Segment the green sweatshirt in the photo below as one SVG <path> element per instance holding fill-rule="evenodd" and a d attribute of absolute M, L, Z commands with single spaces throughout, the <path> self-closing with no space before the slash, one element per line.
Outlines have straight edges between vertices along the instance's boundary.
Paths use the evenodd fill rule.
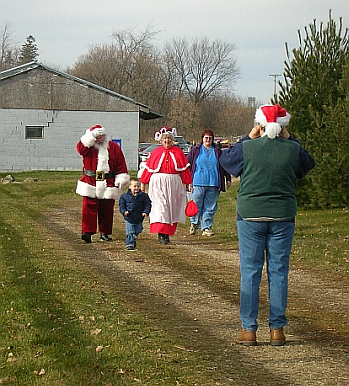
<path fill-rule="evenodd" d="M 237 201 L 237 211 L 243 219 L 262 219 L 266 218 L 275 220 L 284 221 L 290 220 L 296 215 L 297 205 L 295 194 L 296 186 L 296 174 L 300 145 L 296 142 L 279 137 L 272 139 L 265 136 L 257 139 L 249 140 L 243 142 L 244 167 L 240 180 L 239 194 Z"/>

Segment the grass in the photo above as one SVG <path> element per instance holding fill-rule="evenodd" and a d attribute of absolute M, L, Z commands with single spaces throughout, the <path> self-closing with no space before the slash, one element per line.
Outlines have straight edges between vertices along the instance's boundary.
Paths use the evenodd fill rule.
<path fill-rule="evenodd" d="M 296 261 L 304 265 L 344 277 L 349 278 L 349 256 L 348 252 L 349 248 L 349 223 L 348 208 L 344 209 L 312 210 L 305 211 L 299 210 L 297 218 L 296 229 L 293 247 L 293 253 L 292 258 Z"/>
<path fill-rule="evenodd" d="M 55 248 L 55 244 L 43 236 L 45 213 L 52 207 L 64 207 L 64 203 L 75 198 L 75 187 L 79 172 L 30 172 L 13 174 L 19 183 L 27 177 L 35 177 L 38 182 L 0 185 L 0 306 L 1 312 L 0 337 L 0 383 L 12 385 L 135 385 L 195 385 L 199 374 L 203 373 L 204 385 L 215 385 L 207 376 L 208 363 L 196 353 L 179 346 L 178 341 L 140 315 L 131 310 L 103 280 L 97 273 L 87 269 L 66 251 Z M 326 211 L 299 211 L 292 257 L 297 264 L 348 280 L 348 209 Z M 238 248 L 234 212 L 237 189 L 236 183 L 227 193 L 221 194 L 214 226 L 216 236 L 209 241 L 221 246 Z"/>

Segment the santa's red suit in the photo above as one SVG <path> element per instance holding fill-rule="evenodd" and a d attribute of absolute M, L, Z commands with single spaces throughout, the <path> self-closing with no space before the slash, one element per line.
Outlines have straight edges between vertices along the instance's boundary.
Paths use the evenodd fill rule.
<path fill-rule="evenodd" d="M 77 151 L 83 158 L 83 175 L 77 184 L 76 193 L 83 196 L 82 211 L 82 234 L 95 234 L 97 230 L 97 221 L 99 232 L 104 235 L 110 235 L 112 231 L 115 199 L 117 201 L 122 193 L 122 189 L 128 185 L 130 177 L 128 174 L 125 158 L 118 144 L 106 139 L 104 127 L 97 125 L 86 131 L 76 146 Z M 99 138 L 104 136 L 104 143 L 97 143 L 96 138 Z"/>

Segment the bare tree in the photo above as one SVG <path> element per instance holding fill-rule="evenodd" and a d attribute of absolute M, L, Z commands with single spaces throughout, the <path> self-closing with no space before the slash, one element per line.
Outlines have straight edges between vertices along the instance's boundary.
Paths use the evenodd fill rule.
<path fill-rule="evenodd" d="M 177 91 L 186 93 L 193 100 L 195 104 L 199 104 L 213 94 L 226 88 L 230 88 L 233 83 L 239 76 L 239 71 L 236 63 L 236 59 L 233 55 L 235 45 L 218 40 L 212 42 L 206 37 L 201 40 L 194 40 L 189 44 L 186 38 L 180 39 L 175 39 L 170 43 L 166 43 L 164 57 L 169 69 L 173 74 L 176 84 Z"/>
<path fill-rule="evenodd" d="M 164 96 L 169 88 L 168 85 L 169 80 L 162 61 L 162 57 L 151 43 L 151 41 L 158 32 L 153 32 L 149 27 L 143 32 L 136 34 L 131 31 L 122 31 L 113 33 L 113 44 L 109 45 L 97 45 L 90 47 L 88 54 L 81 57 L 72 69 L 66 70 L 72 74 L 134 99 L 145 104 L 151 104 L 153 108 L 160 109 L 164 108 L 165 100 Z"/>
<path fill-rule="evenodd" d="M 187 140 L 193 141 L 197 139 L 202 131 L 200 121 L 200 111 L 199 106 L 195 105 L 188 97 L 179 96 L 176 98 L 172 99 L 171 103 L 170 110 L 167 116 L 166 124 L 172 127 L 176 127 L 179 135 L 183 135 Z"/>
<path fill-rule="evenodd" d="M 198 41 L 193 41 L 190 46 L 186 40 L 176 40 L 169 44 L 161 51 L 155 48 L 153 44 L 153 39 L 158 32 L 153 32 L 149 26 L 144 32 L 136 34 L 132 31 L 113 32 L 113 44 L 96 45 L 89 48 L 89 52 L 80 58 L 73 68 L 67 70 L 67 72 L 134 99 L 151 107 L 164 115 L 163 119 L 151 121 L 140 121 L 140 135 L 141 139 L 152 137 L 154 132 L 162 125 L 166 124 L 176 127 L 180 133 L 190 139 L 197 139 L 203 128 L 212 127 L 221 135 L 232 133 L 232 127 L 238 121 L 236 112 L 238 108 L 232 110 L 232 104 L 239 104 L 237 100 L 224 99 L 225 89 L 230 89 L 239 72 L 236 65 L 236 61 L 233 56 L 234 46 L 220 41 L 210 42 L 208 38 Z M 244 105 L 241 101 L 243 110 Z"/>
<path fill-rule="evenodd" d="M 16 44 L 11 40 L 10 24 L 6 23 L 3 30 L 0 33 L 0 71 L 13 67 L 17 64 L 18 60 L 19 50 Z"/>

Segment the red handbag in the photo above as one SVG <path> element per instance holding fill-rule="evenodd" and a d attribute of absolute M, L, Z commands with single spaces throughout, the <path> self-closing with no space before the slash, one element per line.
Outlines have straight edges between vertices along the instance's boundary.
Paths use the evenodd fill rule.
<path fill-rule="evenodd" d="M 195 216 L 198 212 L 198 208 L 196 203 L 190 197 L 190 199 L 187 203 L 185 210 L 185 212 L 186 216 L 191 217 Z"/>

